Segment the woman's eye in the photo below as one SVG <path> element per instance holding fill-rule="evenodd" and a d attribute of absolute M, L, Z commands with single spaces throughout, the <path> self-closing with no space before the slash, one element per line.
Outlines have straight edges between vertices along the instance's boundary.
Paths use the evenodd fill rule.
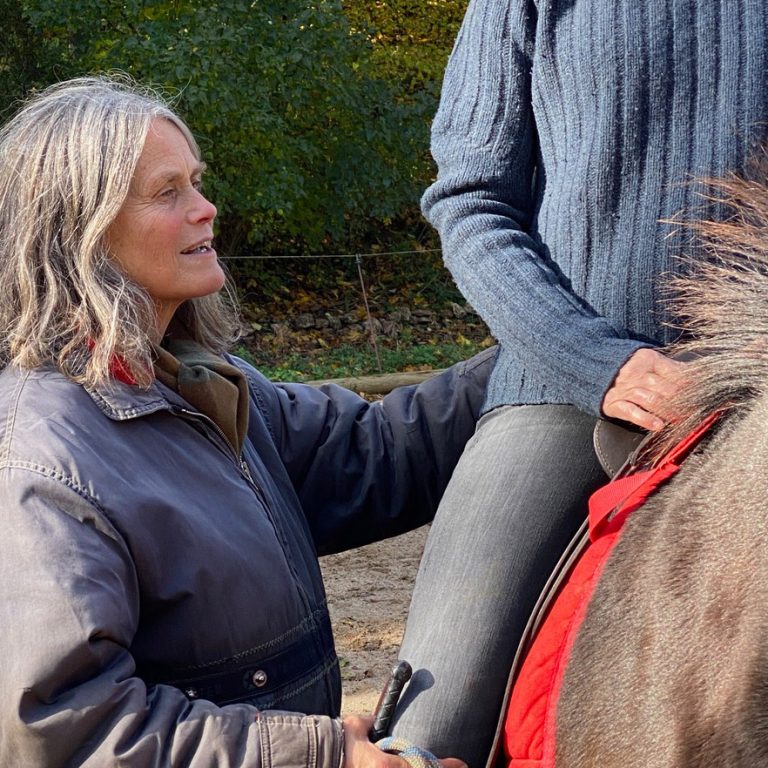
<path fill-rule="evenodd" d="M 168 188 L 160 192 L 160 197 L 166 199 L 172 199 L 176 194 L 176 188 Z"/>
<path fill-rule="evenodd" d="M 202 179 L 197 179 L 192 181 L 192 187 L 199 192 L 202 190 L 203 184 Z"/>

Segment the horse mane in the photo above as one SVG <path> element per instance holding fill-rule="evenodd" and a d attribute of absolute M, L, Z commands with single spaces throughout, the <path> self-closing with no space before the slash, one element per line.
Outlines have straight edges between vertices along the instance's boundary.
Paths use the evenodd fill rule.
<path fill-rule="evenodd" d="M 690 360 L 685 376 L 685 386 L 669 406 L 677 418 L 657 435 L 646 453 L 648 460 L 658 459 L 714 411 L 732 412 L 746 410 L 768 388 L 768 147 L 762 147 L 745 176 L 729 175 L 723 179 L 701 179 L 702 196 L 724 214 L 719 219 L 685 224 L 700 246 L 696 260 L 689 260 L 683 273 L 670 279 L 668 288 L 670 304 L 683 340 L 668 348 L 671 354 Z"/>

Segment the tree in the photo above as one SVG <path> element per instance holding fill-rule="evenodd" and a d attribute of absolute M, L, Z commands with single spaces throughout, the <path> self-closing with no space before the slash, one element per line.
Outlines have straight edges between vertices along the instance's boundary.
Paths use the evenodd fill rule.
<path fill-rule="evenodd" d="M 0 55 L 0 87 L 6 103 L 24 90 L 81 73 L 118 69 L 178 95 L 176 105 L 198 138 L 211 172 L 206 184 L 220 211 L 219 245 L 225 253 L 249 247 L 274 252 L 340 248 L 364 238 L 371 225 L 380 227 L 417 201 L 424 184 L 426 139 L 425 101 L 403 96 L 396 78 L 384 78 L 377 72 L 372 37 L 351 26 L 338 0 L 165 0 L 157 3 L 144 0 L 22 0 L 14 4 L 7 3 L 5 22 L 12 32 L 11 50 Z"/>
<path fill-rule="evenodd" d="M 372 46 L 374 63 L 379 74 L 389 80 L 400 84 L 400 93 L 412 98 L 427 94 L 430 106 L 434 107 L 447 58 L 457 34 L 467 5 L 468 0 L 348 0 L 343 0 L 343 6 L 352 26 L 367 36 Z"/>

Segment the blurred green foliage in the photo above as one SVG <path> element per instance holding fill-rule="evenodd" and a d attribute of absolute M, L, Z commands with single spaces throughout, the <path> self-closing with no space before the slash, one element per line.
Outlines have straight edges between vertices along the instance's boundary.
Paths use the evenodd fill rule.
<path fill-rule="evenodd" d="M 378 73 L 390 82 L 399 84 L 400 94 L 413 98 L 427 97 L 433 109 L 436 104 L 446 60 L 458 32 L 468 0 L 377 0 L 371 3 L 358 0 L 343 0 L 343 6 L 352 27 L 366 35 L 371 42 L 374 65 Z"/>
<path fill-rule="evenodd" d="M 4 31 L 0 47 L 0 120 L 8 117 L 18 97 L 47 83 L 86 73 L 120 70 L 176 96 L 175 105 L 199 139 L 209 169 L 206 191 L 219 207 L 219 249 L 223 254 L 329 252 L 401 244 L 419 231 L 417 202 L 433 171 L 428 156 L 428 125 L 436 107 L 440 75 L 465 6 L 465 0 L 393 0 L 373 3 L 360 0 L 191 0 L 0 0 Z"/>

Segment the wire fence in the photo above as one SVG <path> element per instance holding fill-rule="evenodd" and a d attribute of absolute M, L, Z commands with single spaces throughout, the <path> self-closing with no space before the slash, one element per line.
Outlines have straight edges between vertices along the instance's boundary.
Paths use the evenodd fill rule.
<path fill-rule="evenodd" d="M 261 254 L 230 256 L 224 257 L 224 261 L 251 260 L 290 259 L 337 259 L 352 258 L 359 259 L 365 257 L 396 256 L 405 255 L 439 253 L 442 249 L 422 249 L 416 250 L 379 251 L 364 253 L 330 254 Z"/>
<path fill-rule="evenodd" d="M 285 356 L 295 359 L 295 353 L 301 351 L 297 342 L 303 332 L 308 336 L 321 337 L 317 342 L 322 348 L 311 351 L 315 362 L 329 356 L 332 349 L 342 344 L 354 347 L 368 347 L 373 360 L 365 374 L 383 373 L 382 349 L 387 346 L 388 370 L 398 370 L 392 366 L 392 347 L 400 348 L 400 338 L 407 347 L 406 339 L 423 340 L 438 337 L 443 344 L 450 334 L 445 314 L 454 312 L 450 320 L 458 323 L 463 316 L 472 314 L 468 327 L 473 327 L 472 319 L 482 325 L 470 307 L 464 304 L 446 272 L 440 275 L 441 268 L 437 265 L 432 289 L 442 290 L 444 282 L 455 301 L 444 302 L 443 317 L 434 317 L 441 309 L 434 304 L 427 310 L 421 290 L 425 285 L 414 285 L 414 302 L 386 314 L 372 309 L 371 276 L 366 272 L 365 261 L 372 259 L 395 259 L 411 256 L 432 256 L 441 252 L 439 248 L 348 253 L 272 254 L 246 254 L 223 257 L 224 263 L 261 262 L 296 260 L 300 261 L 336 259 L 354 261 L 354 279 L 349 271 L 339 283 L 340 291 L 330 291 L 317 297 L 320 303 L 328 302 L 318 317 L 303 312 L 299 301 L 295 308 L 287 301 L 289 312 L 276 323 L 261 316 L 253 324 L 258 330 L 254 348 L 259 350 L 259 343 L 270 347 L 271 362 L 262 365 L 276 364 L 281 350 L 285 350 Z M 392 310 L 388 294 L 395 294 L 396 290 L 382 285 L 382 274 L 374 269 L 372 274 L 377 300 Z M 397 278 L 401 302 L 403 285 L 407 283 L 402 270 L 385 268 L 385 276 Z M 347 309 L 344 314 L 333 316 L 333 301 L 339 311 L 339 292 Z M 482 331 L 478 331 L 471 343 L 458 332 L 453 335 L 469 346 L 484 336 Z M 350 302 L 354 308 L 354 312 L 349 312 Z"/>
<path fill-rule="evenodd" d="M 376 360 L 377 370 L 381 372 L 382 366 L 377 333 L 371 312 L 363 267 L 363 257 L 397 256 L 421 253 L 437 253 L 439 249 L 418 250 L 406 250 L 345 254 L 262 254 L 231 256 L 224 259 L 235 261 L 241 260 L 320 259 L 344 259 L 351 258 L 355 259 L 360 287 L 366 315 L 366 320 L 371 346 Z"/>

